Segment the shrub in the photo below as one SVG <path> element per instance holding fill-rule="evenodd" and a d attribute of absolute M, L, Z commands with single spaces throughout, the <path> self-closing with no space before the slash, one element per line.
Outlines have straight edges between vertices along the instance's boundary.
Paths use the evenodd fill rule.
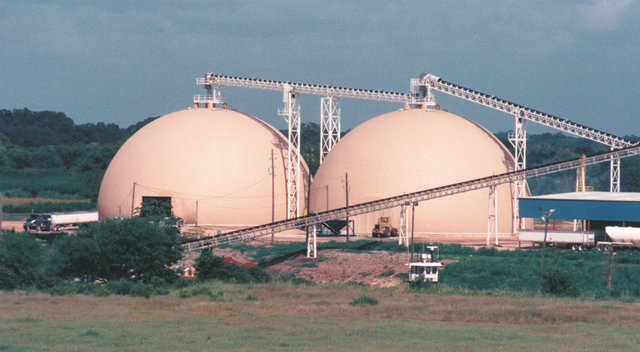
<path fill-rule="evenodd" d="M 43 287 L 50 286 L 52 279 L 45 275 L 46 262 L 46 251 L 36 239 L 24 233 L 7 233 L 0 236 L 0 289 L 11 289 L 31 287 Z"/>
<path fill-rule="evenodd" d="M 556 268 L 552 268 L 545 272 L 543 278 L 543 291 L 549 293 L 557 295 L 576 297 L 581 293 L 571 275 L 568 271 Z"/>
<path fill-rule="evenodd" d="M 205 296 L 209 297 L 213 301 L 218 301 L 223 300 L 224 292 L 220 291 L 215 291 L 217 292 L 212 291 L 209 287 L 203 286 L 196 287 L 189 289 L 183 289 L 178 292 L 178 297 L 183 298 L 188 298 L 198 296 Z"/>
<path fill-rule="evenodd" d="M 133 296 L 143 297 L 148 298 L 155 293 L 154 287 L 148 284 L 138 282 L 133 284 L 130 291 L 130 295 Z"/>
<path fill-rule="evenodd" d="M 349 303 L 352 305 L 376 305 L 378 304 L 378 300 L 376 298 L 364 295 L 354 299 Z"/>
<path fill-rule="evenodd" d="M 215 256 L 209 251 L 203 251 L 196 261 L 195 266 L 198 272 L 198 278 L 201 280 L 216 279 L 225 281 L 229 281 L 241 283 L 258 282 L 268 282 L 272 279 L 263 269 L 256 267 L 248 268 L 231 263 L 225 263 L 223 257 Z"/>
<path fill-rule="evenodd" d="M 259 299 L 256 295 L 250 294 L 249 293 L 246 297 L 246 300 L 249 301 L 258 301 Z"/>
<path fill-rule="evenodd" d="M 108 283 L 107 282 L 107 286 L 112 293 L 120 295 L 128 295 L 131 291 L 133 286 L 133 282 L 130 281 L 125 279 L 121 279 L 119 280 L 115 280 Z"/>
<path fill-rule="evenodd" d="M 176 275 L 169 267 L 181 259 L 183 249 L 179 244 L 179 236 L 176 229 L 168 227 L 162 227 L 143 218 L 130 218 L 121 220 L 114 219 L 92 224 L 80 229 L 76 236 L 63 237 L 55 243 L 55 252 L 53 264 L 57 274 L 64 278 L 77 278 L 91 282 L 97 279 L 106 279 L 110 281 L 122 279 L 149 282 L 155 277 L 170 281 L 175 279 Z"/>

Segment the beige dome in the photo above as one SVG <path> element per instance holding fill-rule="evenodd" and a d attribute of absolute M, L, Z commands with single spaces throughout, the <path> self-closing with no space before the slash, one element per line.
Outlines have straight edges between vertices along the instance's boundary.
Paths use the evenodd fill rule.
<path fill-rule="evenodd" d="M 183 218 L 186 223 L 196 223 L 196 201 L 197 203 L 197 223 L 227 226 L 243 226 L 272 222 L 272 194 L 271 153 L 273 149 L 275 164 L 275 220 L 286 219 L 286 182 L 287 140 L 278 130 L 258 119 L 229 109 L 194 109 L 175 112 L 159 118 L 138 131 L 121 147 L 111 162 L 103 178 L 98 199 L 99 217 L 131 216 L 133 198 L 133 209 L 141 206 L 143 197 L 170 197 L 175 215 Z M 302 162 L 302 180 L 307 181 L 308 167 Z M 301 208 L 307 203 L 302 199 Z"/>
<path fill-rule="evenodd" d="M 495 136 L 479 125 L 462 117 L 441 110 L 433 111 L 410 109 L 388 113 L 367 121 L 350 132 L 335 146 L 319 169 L 312 183 L 311 194 L 311 210 L 316 212 L 345 206 L 344 176 L 347 172 L 350 186 L 349 203 L 355 204 L 493 175 L 513 170 L 514 159 L 509 152 Z M 416 208 L 415 233 L 462 234 L 486 235 L 487 229 L 489 194 L 488 188 L 423 202 Z M 498 203 L 499 233 L 512 233 L 512 185 L 506 184 L 497 187 Z M 369 234 L 380 216 L 391 216 L 392 226 L 399 227 L 401 209 L 396 208 L 355 217 L 355 231 L 359 234 Z"/>

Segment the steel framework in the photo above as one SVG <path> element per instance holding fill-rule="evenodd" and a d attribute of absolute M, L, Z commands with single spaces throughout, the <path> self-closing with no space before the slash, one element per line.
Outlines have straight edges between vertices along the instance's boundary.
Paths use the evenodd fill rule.
<path fill-rule="evenodd" d="M 372 201 L 310 215 L 247 228 L 230 232 L 217 236 L 190 240 L 184 243 L 185 250 L 190 251 L 205 249 L 228 243 L 250 240 L 263 236 L 271 235 L 272 232 L 280 232 L 296 228 L 302 228 L 322 223 L 330 220 L 344 218 L 347 214 L 355 216 L 392 208 L 401 207 L 407 203 L 424 201 L 503 184 L 534 177 L 538 177 L 563 171 L 576 169 L 582 165 L 590 165 L 609 161 L 613 157 L 620 159 L 640 154 L 640 146 L 633 146 L 594 155 L 583 159 L 581 158 L 523 170 L 513 171 L 501 174 L 420 191 Z"/>
<path fill-rule="evenodd" d="M 287 172 L 286 183 L 287 181 L 287 218 L 294 218 L 300 216 L 301 177 L 300 138 L 301 117 L 300 112 L 300 105 L 294 90 L 290 85 L 285 85 L 283 91 L 283 108 L 277 113 L 284 117 L 288 125 L 288 137 Z"/>
<path fill-rule="evenodd" d="M 330 96 L 321 98 L 320 121 L 321 134 L 320 139 L 320 164 L 322 164 L 326 156 L 331 150 L 336 143 L 340 141 L 341 135 L 341 111 L 338 98 Z"/>
<path fill-rule="evenodd" d="M 423 84 L 431 89 L 441 92 L 497 110 L 514 116 L 516 120 L 527 120 L 567 133 L 603 144 L 615 149 L 627 147 L 635 144 L 620 137 L 601 131 L 549 114 L 518 104 L 480 92 L 446 81 L 432 74 L 422 74 L 420 80 L 420 84 Z M 620 177 L 619 160 L 610 160 L 610 192 L 619 192 Z M 516 149 L 516 154 L 526 154 L 526 131 L 524 137 L 524 143 L 520 147 L 514 146 Z M 516 121 L 516 127 L 515 134 L 518 134 L 518 121 Z M 526 157 L 524 161 L 523 167 L 526 167 Z M 520 162 L 516 157 L 516 164 Z M 522 128 L 524 132 L 524 124 Z"/>
<path fill-rule="evenodd" d="M 207 94 L 194 96 L 194 105 L 197 109 L 203 105 L 209 108 L 224 104 L 219 87 L 226 86 L 277 91 L 282 91 L 284 107 L 278 113 L 286 119 L 288 127 L 287 188 L 287 210 L 288 218 L 293 218 L 300 215 L 300 205 L 302 196 L 300 160 L 300 138 L 301 118 L 299 101 L 296 95 L 305 94 L 322 96 L 321 103 L 321 115 L 320 158 L 321 162 L 340 139 L 341 125 L 341 112 L 339 102 L 340 98 L 402 103 L 406 102 L 406 94 L 383 91 L 301 83 L 228 76 L 207 72 L 204 77 L 196 78 L 196 85 L 205 87 Z"/>
<path fill-rule="evenodd" d="M 554 129 L 609 146 L 612 150 L 634 145 L 625 139 L 552 115 L 548 114 L 449 82 L 431 74 L 423 74 L 418 78 L 410 79 L 410 94 L 386 91 L 269 80 L 221 75 L 209 72 L 202 78 L 196 78 L 196 84 L 204 86 L 207 90 L 207 96 L 194 96 L 194 106 L 198 107 L 202 104 L 211 107 L 224 104 L 219 87 L 227 86 L 277 91 L 282 91 L 285 106 L 281 113 L 286 118 L 289 130 L 288 135 L 289 139 L 287 192 L 289 218 L 299 216 L 300 196 L 300 132 L 301 122 L 300 107 L 296 94 L 307 94 L 321 96 L 321 117 L 320 158 L 321 163 L 340 138 L 341 118 L 339 99 L 354 99 L 398 103 L 404 103 L 408 106 L 426 109 L 439 109 L 432 91 L 438 91 L 500 111 L 514 116 L 515 129 L 508 137 L 514 148 L 515 160 L 514 171 L 526 170 L 526 122 L 531 121 Z M 516 180 L 513 187 L 514 233 L 518 231 L 518 198 L 527 192 L 525 181 Z M 610 191 L 617 193 L 620 189 L 620 160 L 613 155 L 610 161 Z"/>
<path fill-rule="evenodd" d="M 527 144 L 526 121 L 522 118 L 517 116 L 518 114 L 514 118 L 515 125 L 513 132 L 509 133 L 508 138 L 514 149 L 514 168 L 516 171 L 526 169 L 526 148 Z M 512 193 L 513 225 L 513 233 L 518 233 L 520 221 L 519 216 L 519 204 L 518 199 L 522 196 L 527 194 L 526 186 L 526 182 L 522 181 L 516 181 L 513 185 Z"/>

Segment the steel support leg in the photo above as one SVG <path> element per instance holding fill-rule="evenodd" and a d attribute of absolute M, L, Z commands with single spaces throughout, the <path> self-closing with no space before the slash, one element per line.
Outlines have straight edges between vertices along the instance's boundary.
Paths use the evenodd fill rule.
<path fill-rule="evenodd" d="M 508 138 L 514 149 L 514 170 L 516 171 L 526 169 L 526 149 L 527 143 L 526 120 L 520 117 L 521 113 L 519 110 L 514 117 L 515 124 L 513 133 L 509 134 Z M 514 182 L 512 199 L 513 203 L 513 216 L 512 229 L 514 235 L 519 231 L 519 224 L 520 220 L 519 215 L 519 198 L 526 195 L 526 179 L 522 179 Z"/>
<path fill-rule="evenodd" d="M 400 219 L 399 235 L 398 242 L 399 245 L 408 247 L 409 243 L 409 229 L 408 212 L 409 208 L 406 204 L 401 206 Z"/>
<path fill-rule="evenodd" d="M 321 98 L 320 125 L 321 129 L 320 142 L 320 153 L 319 158 L 321 165 L 326 156 L 340 139 L 341 137 L 341 111 L 339 101 L 339 99 L 331 96 Z"/>
<path fill-rule="evenodd" d="M 610 192 L 620 192 L 620 179 L 621 175 L 620 164 L 620 159 L 617 155 L 611 157 L 610 164 Z"/>
<path fill-rule="evenodd" d="M 311 225 L 311 230 L 307 240 L 307 253 L 306 257 L 309 258 L 317 258 L 317 225 Z"/>
<path fill-rule="evenodd" d="M 498 234 L 498 194 L 496 186 L 490 186 L 489 189 L 488 217 L 487 230 L 486 245 L 487 247 L 491 245 L 491 235 L 494 234 L 495 238 L 495 245 L 498 246 L 499 245 Z"/>
<path fill-rule="evenodd" d="M 283 92 L 283 100 L 284 108 L 278 113 L 286 118 L 288 126 L 288 143 L 287 166 L 287 217 L 288 219 L 300 216 L 301 180 L 300 140 L 301 117 L 299 101 L 294 91 L 289 85 L 285 85 Z"/>

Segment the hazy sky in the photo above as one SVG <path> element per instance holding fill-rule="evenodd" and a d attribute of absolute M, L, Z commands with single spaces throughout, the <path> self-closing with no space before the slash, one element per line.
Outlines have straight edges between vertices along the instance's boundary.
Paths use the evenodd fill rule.
<path fill-rule="evenodd" d="M 376 1 L 283 1 L 220 1 L 62 0 L 56 1 L 0 0 L 0 108 L 62 111 L 79 123 L 105 121 L 127 126 L 149 116 L 161 115 L 190 106 L 193 94 L 202 93 L 193 80 L 207 71 L 243 76 L 398 91 L 408 91 L 409 79 L 427 71 L 453 82 L 620 135 L 640 133 L 639 115 L 640 71 L 640 5 L 635 0 L 544 1 Z M 227 88 L 222 92 L 232 108 L 255 115 L 279 127 L 285 126 L 275 112 L 282 102 L 280 93 Z M 472 119 L 496 132 L 513 128 L 510 116 L 439 94 L 439 101 L 443 108 Z M 402 107 L 394 104 L 359 101 L 343 101 L 343 126 L 351 127 L 375 115 Z M 302 99 L 302 121 L 319 122 L 319 98 L 307 96 Z"/>

